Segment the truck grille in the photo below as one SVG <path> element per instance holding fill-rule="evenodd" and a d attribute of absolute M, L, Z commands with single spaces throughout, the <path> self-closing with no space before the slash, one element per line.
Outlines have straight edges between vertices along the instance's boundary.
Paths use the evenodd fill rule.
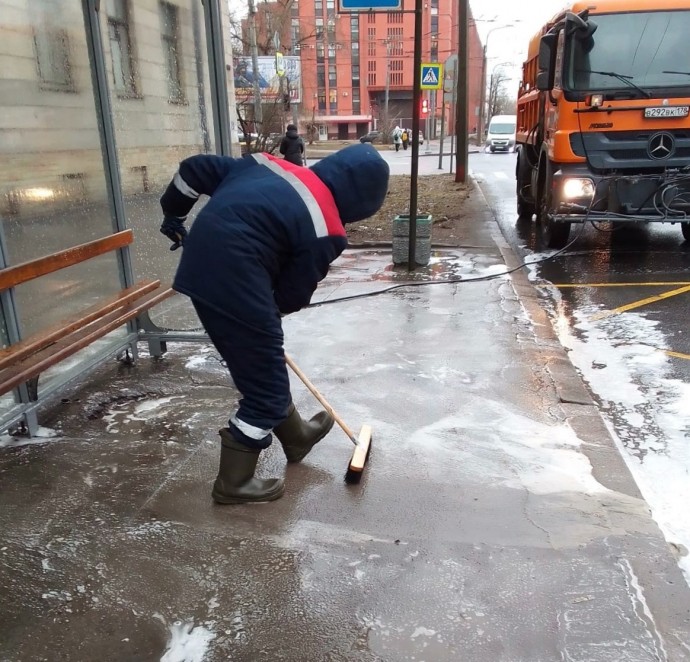
<path fill-rule="evenodd" d="M 588 158 L 591 167 L 597 170 L 655 170 L 690 166 L 690 130 L 660 130 L 654 130 L 619 132 L 597 132 L 575 133 L 570 135 L 570 145 L 576 155 Z M 658 142 L 650 146 L 650 140 L 660 134 L 667 134 L 663 145 L 664 149 L 657 152 L 661 158 L 652 158 L 650 154 L 652 149 Z M 672 152 L 667 156 L 664 148 L 668 145 L 672 146 Z"/>

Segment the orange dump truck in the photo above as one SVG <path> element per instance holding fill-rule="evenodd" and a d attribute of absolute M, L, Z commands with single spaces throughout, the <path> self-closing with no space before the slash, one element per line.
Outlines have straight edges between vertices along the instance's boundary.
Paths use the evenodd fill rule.
<path fill-rule="evenodd" d="M 690 240 L 690 0 L 592 0 L 575 3 L 555 17 L 532 39 L 520 86 L 517 107 L 517 142 L 519 146 L 516 173 L 519 217 L 530 218 L 536 214 L 544 244 L 553 249 L 567 245 L 572 224 L 592 222 L 655 222 L 680 223 L 684 239 Z"/>

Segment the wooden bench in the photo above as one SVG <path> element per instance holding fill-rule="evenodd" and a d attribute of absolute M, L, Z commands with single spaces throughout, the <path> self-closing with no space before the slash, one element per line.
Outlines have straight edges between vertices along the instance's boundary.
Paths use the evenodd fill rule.
<path fill-rule="evenodd" d="M 160 280 L 142 280 L 112 296 L 103 299 L 96 304 L 81 310 L 77 316 L 66 319 L 40 332 L 20 340 L 0 350 L 0 396 L 22 385 L 27 384 L 29 400 L 36 401 L 38 378 L 42 372 L 86 347 L 94 341 L 122 326 L 173 294 L 172 288 L 162 286 Z M 130 229 L 112 235 L 0 270 L 0 292 L 4 292 L 29 281 L 125 247 L 133 243 L 133 234 Z"/>

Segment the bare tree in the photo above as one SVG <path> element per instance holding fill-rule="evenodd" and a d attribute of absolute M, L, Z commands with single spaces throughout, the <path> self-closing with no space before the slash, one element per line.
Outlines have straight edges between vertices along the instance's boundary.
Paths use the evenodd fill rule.
<path fill-rule="evenodd" d="M 488 103 L 488 117 L 490 118 L 496 115 L 513 114 L 515 110 L 516 102 L 514 95 L 510 94 L 507 88 L 507 84 L 511 79 L 509 75 L 501 68 L 497 68 L 493 73 L 490 80 Z"/>

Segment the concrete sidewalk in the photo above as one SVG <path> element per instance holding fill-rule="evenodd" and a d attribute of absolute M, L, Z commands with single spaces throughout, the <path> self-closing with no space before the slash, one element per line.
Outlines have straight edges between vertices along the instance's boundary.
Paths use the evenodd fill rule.
<path fill-rule="evenodd" d="M 690 660 L 690 591 L 596 410 L 555 336 L 523 271 L 508 278 L 419 287 L 308 309 L 285 319 L 286 349 L 354 429 L 367 422 L 374 427 L 373 453 L 361 485 L 345 486 L 343 477 L 352 449 L 344 434 L 336 428 L 301 465 L 287 467 L 276 443 L 263 455 L 262 475 L 286 474 L 287 494 L 276 503 L 243 507 L 216 507 L 209 498 L 218 458 L 218 434 L 237 398 L 212 347 L 175 342 L 161 362 L 143 356 L 137 366 L 104 365 L 43 417 L 44 424 L 58 436 L 21 446 L 6 438 L 0 452 L 0 660 L 314 661 L 517 662 Z M 515 263 L 478 191 L 470 195 L 463 248 L 439 253 L 416 281 L 494 274 Z M 390 266 L 390 252 L 348 251 L 316 294 L 318 302 L 371 291 L 406 281 L 408 274 Z M 293 396 L 304 416 L 319 409 L 310 394 L 295 380 Z M 182 319 L 189 311 L 181 296 L 169 318 Z"/>

